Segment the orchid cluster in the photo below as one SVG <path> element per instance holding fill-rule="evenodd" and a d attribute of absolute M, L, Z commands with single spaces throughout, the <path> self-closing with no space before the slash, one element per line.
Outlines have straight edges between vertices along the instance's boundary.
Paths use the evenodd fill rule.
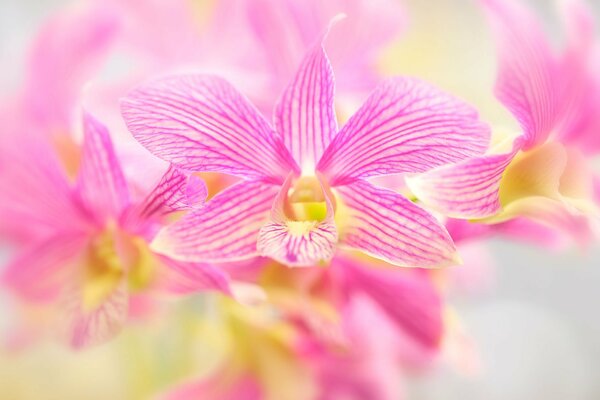
<path fill-rule="evenodd" d="M 80 353 L 98 346 L 131 339 L 130 329 L 159 343 L 158 333 L 142 327 L 164 323 L 185 366 L 128 396 L 135 398 L 196 399 L 403 399 L 403 377 L 443 361 L 466 371 L 476 363 L 460 320 L 445 299 L 449 290 L 462 290 L 481 279 L 484 258 L 461 252 L 469 244 L 480 246 L 497 235 L 553 248 L 597 242 L 600 184 L 593 163 L 600 150 L 600 43 L 586 3 L 564 0 L 564 45 L 557 51 L 536 14 L 521 1 L 481 0 L 478 4 L 496 42 L 498 64 L 495 95 L 520 127 L 508 133 L 481 120 L 477 107 L 417 77 L 385 76 L 377 64 L 387 46 L 402 38 L 409 15 L 396 0 L 221 0 L 216 2 L 105 0 L 84 2 L 59 13 L 44 26 L 28 54 L 23 85 L 2 101 L 0 148 L 0 234 L 11 256 L 1 271 L 2 290 L 9 294 L 15 312 L 2 344 L 15 353 L 48 339 Z M 146 363 L 169 363 L 170 358 L 147 357 Z"/>

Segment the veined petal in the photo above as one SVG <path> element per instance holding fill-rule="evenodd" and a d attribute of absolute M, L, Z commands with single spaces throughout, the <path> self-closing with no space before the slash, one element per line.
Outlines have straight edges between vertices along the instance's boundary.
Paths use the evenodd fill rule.
<path fill-rule="evenodd" d="M 443 332 L 442 313 L 442 302 L 430 276 L 417 270 L 404 270 L 379 268 L 345 257 L 337 265 L 345 275 L 351 291 L 357 290 L 363 292 L 376 302 L 393 322 L 406 333 L 420 344 L 427 348 L 435 348 L 439 347 Z"/>
<path fill-rule="evenodd" d="M 340 242 L 396 265 L 415 267 L 438 267 L 459 263 L 455 247 L 447 231 L 434 217 L 417 205 L 400 195 L 392 191 L 375 187 L 367 182 L 359 180 L 352 184 L 335 188 L 340 193 L 344 209 L 349 215 L 340 212 L 340 205 L 338 211 L 345 220 L 337 225 L 340 231 Z"/>
<path fill-rule="evenodd" d="M 334 212 L 332 204 L 325 193 L 326 209 L 326 217 L 321 221 L 312 220 L 302 221 L 296 221 L 288 219 L 284 212 L 284 206 L 291 184 L 292 174 L 289 175 L 276 198 L 271 211 L 271 220 L 265 225 L 260 230 L 257 246 L 258 252 L 263 256 L 269 257 L 289 266 L 312 266 L 319 263 L 328 261 L 334 254 L 338 236 L 333 216 Z"/>
<path fill-rule="evenodd" d="M 84 117 L 84 132 L 83 151 L 80 169 L 77 176 L 76 188 L 85 206 L 89 211 L 102 218 L 112 217 L 117 218 L 129 203 L 129 192 L 124 175 L 116 155 L 106 127 L 86 113 Z"/>
<path fill-rule="evenodd" d="M 332 68 L 323 48 L 323 44 L 319 41 L 306 55 L 293 79 L 284 92 L 275 109 L 275 126 L 287 147 L 302 170 L 312 174 L 316 165 L 323 152 L 337 132 L 337 124 L 334 109 L 334 78 Z"/>
<path fill-rule="evenodd" d="M 454 165 L 443 166 L 423 174 L 406 178 L 406 183 L 414 195 L 426 205 L 450 217 L 470 219 L 487 217 L 496 214 L 501 208 L 499 196 L 500 182 L 504 172 L 518 150 L 514 150 L 509 153 L 488 155 L 473 158 Z"/>
<path fill-rule="evenodd" d="M 129 129 L 140 143 L 157 156 L 187 170 L 201 172 L 223 172 L 247 178 L 267 178 L 275 182 L 282 182 L 290 170 L 297 170 L 295 163 L 282 142 L 265 120 L 243 95 L 236 91 L 231 84 L 220 78 L 208 75 L 181 75 L 163 78 L 137 88 L 122 100 L 122 112 Z"/>
<path fill-rule="evenodd" d="M 488 15 L 497 42 L 499 62 L 496 90 L 497 97 L 515 116 L 523 128 L 526 140 L 523 148 L 528 149 L 545 141 L 555 126 L 561 111 L 558 106 L 559 89 L 557 85 L 558 81 L 559 66 L 547 42 L 539 22 L 531 12 L 516 1 L 496 0 L 482 0 Z"/>
<path fill-rule="evenodd" d="M 207 187 L 203 180 L 198 177 L 186 173 L 171 165 L 162 177 L 157 185 L 140 206 L 140 212 L 142 215 L 149 216 L 200 207 L 206 200 L 208 193 Z"/>
<path fill-rule="evenodd" d="M 456 162 L 483 153 L 487 147 L 489 140 L 489 128 L 478 120 L 477 111 L 470 106 L 430 85 L 416 79 L 398 77 L 389 80 L 378 86 L 365 103 L 350 119 L 333 140 L 319 162 L 317 169 L 328 177 L 332 186 L 348 183 L 357 178 L 408 172 L 423 172 L 444 164 Z"/>
<path fill-rule="evenodd" d="M 75 288 L 67 289 L 64 300 L 65 314 L 65 319 L 61 325 L 62 330 L 61 334 L 65 336 L 70 346 L 76 349 L 80 349 L 86 347 L 103 343 L 115 336 L 121 329 L 128 317 L 128 296 L 124 281 L 113 291 L 98 308 L 90 311 L 86 310 L 81 298 L 79 291 Z"/>
<path fill-rule="evenodd" d="M 280 187 L 260 181 L 243 181 L 226 189 L 207 202 L 204 207 L 189 213 L 180 220 L 160 231 L 152 244 L 152 248 L 157 252 L 179 260 L 193 262 L 230 261 L 247 258 L 257 255 L 256 245 L 259 230 L 268 220 L 268 213 Z"/>

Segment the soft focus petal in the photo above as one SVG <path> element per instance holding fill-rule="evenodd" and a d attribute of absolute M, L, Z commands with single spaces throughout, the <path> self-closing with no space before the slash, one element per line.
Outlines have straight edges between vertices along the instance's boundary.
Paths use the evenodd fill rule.
<path fill-rule="evenodd" d="M 25 91 L 25 99 L 30 117 L 34 117 L 34 122 L 46 128 L 46 133 L 68 133 L 61 130 L 69 129 L 73 115 L 74 106 L 84 83 L 88 80 L 93 72 L 98 69 L 118 30 L 118 16 L 101 6 L 95 7 L 87 6 L 73 9 L 55 16 L 44 26 L 34 44 L 28 61 L 27 84 Z"/>
<path fill-rule="evenodd" d="M 160 257 L 161 262 L 165 267 L 161 274 L 159 281 L 160 287 L 172 293 L 180 294 L 193 293 L 206 290 L 216 290 L 228 294 L 230 293 L 229 280 L 228 276 L 216 265 L 201 263 L 191 263 L 178 261 L 167 257 Z"/>
<path fill-rule="evenodd" d="M 158 398 L 165 400 L 195 400 L 199 399 L 206 400 L 260 400 L 264 398 L 262 392 L 259 382 L 250 376 L 246 377 L 238 377 L 230 384 L 226 384 L 229 377 L 218 375 L 203 380 L 184 384 L 170 391 L 165 395 Z"/>
<path fill-rule="evenodd" d="M 284 203 L 290 188 L 292 175 L 290 175 L 285 182 L 276 198 L 271 211 L 271 220 L 260 229 L 257 248 L 260 255 L 269 257 L 289 266 L 309 266 L 328 261 L 333 256 L 338 238 L 337 231 L 333 217 L 334 213 L 330 200 L 325 194 L 327 211 L 325 218 L 321 221 L 293 221 L 284 214 Z"/>
<path fill-rule="evenodd" d="M 393 322 L 404 332 L 419 344 L 429 349 L 435 349 L 439 346 L 443 332 L 442 315 L 442 302 L 439 294 L 430 276 L 420 271 L 377 268 L 354 259 L 345 258 L 336 265 L 343 270 L 351 290 L 357 290 L 366 294 L 376 302 Z"/>
<path fill-rule="evenodd" d="M 76 288 L 68 289 L 65 296 L 63 307 L 65 307 L 65 319 L 61 328 L 65 331 L 60 334 L 66 335 L 66 339 L 71 347 L 78 349 L 103 343 L 115 336 L 121 329 L 128 316 L 128 295 L 123 283 L 105 299 L 105 300 L 99 307 L 93 310 L 86 310 L 84 305 L 81 301 L 81 297 Z"/>
<path fill-rule="evenodd" d="M 322 172 L 329 178 L 332 185 L 344 184 L 358 178 L 407 172 L 422 172 L 444 164 L 455 162 L 483 153 L 487 147 L 489 139 L 489 131 L 487 126 L 478 120 L 477 111 L 461 101 L 419 80 L 407 78 L 393 78 L 379 85 L 366 102 L 339 132 L 325 152 L 318 165 L 318 170 Z"/>
<path fill-rule="evenodd" d="M 83 253 L 86 243 L 85 235 L 74 233 L 68 234 L 57 234 L 23 251 L 2 270 L 2 284 L 18 296 L 29 301 L 51 301 L 59 295 L 69 275 L 68 271 Z"/>
<path fill-rule="evenodd" d="M 340 195 L 343 206 L 343 221 L 337 222 L 340 233 L 340 242 L 396 265 L 415 267 L 439 267 L 457 263 L 458 259 L 454 245 L 446 230 L 435 218 L 420 207 L 395 192 L 378 188 L 364 181 L 358 181 L 353 184 L 336 188 Z M 338 204 L 338 214 L 341 209 Z"/>
<path fill-rule="evenodd" d="M 77 202 L 66 176 L 52 148 L 42 141 L 32 141 L 25 148 L 22 143 L 15 141 L 10 141 L 2 146 L 0 157 L 0 192 L 4 195 L 0 196 L 0 233 L 9 235 L 13 239 L 31 240 L 45 238 L 59 231 L 76 231 L 85 226 L 86 221 L 85 214 Z"/>
<path fill-rule="evenodd" d="M 212 199 L 202 208 L 191 212 L 175 223 L 159 232 L 152 245 L 153 249 L 158 252 L 179 260 L 197 262 L 230 261 L 257 256 L 256 244 L 259 230 L 268 220 L 269 211 L 278 191 L 279 187 L 259 181 L 245 181 L 227 188 Z"/>
<path fill-rule="evenodd" d="M 267 178 L 275 182 L 282 182 L 289 171 L 298 168 L 280 139 L 273 132 L 271 127 L 253 106 L 224 79 L 208 75 L 181 75 L 160 79 L 138 88 L 122 100 L 122 112 L 129 129 L 140 143 L 157 156 L 186 170 L 202 172 L 220 172 L 247 177 Z"/>
<path fill-rule="evenodd" d="M 80 169 L 77 176 L 76 187 L 85 207 L 100 218 L 118 218 L 120 214 L 129 204 L 129 192 L 125 178 L 108 133 L 107 129 L 90 115 L 86 113 L 84 117 L 84 134 L 83 151 Z"/>
<path fill-rule="evenodd" d="M 306 55 L 293 79 L 284 92 L 275 110 L 275 127 L 282 136 L 285 144 L 302 170 L 312 174 L 317 162 L 325 149 L 337 132 L 337 124 L 334 109 L 334 79 L 332 69 L 321 43 L 317 43 Z"/>
<path fill-rule="evenodd" d="M 504 171 L 515 155 L 517 151 L 512 151 L 508 153 L 489 155 L 472 158 L 457 164 L 437 168 L 424 174 L 406 178 L 406 183 L 414 195 L 426 205 L 448 216 L 458 218 L 482 218 L 496 214 L 501 208 L 499 197 L 499 187 Z"/>
<path fill-rule="evenodd" d="M 499 67 L 496 85 L 496 94 L 499 99 L 515 116 L 524 130 L 526 149 L 544 142 L 552 131 L 560 116 L 560 112 L 558 104 L 559 96 L 558 78 L 559 66 L 551 51 L 538 21 L 532 13 L 516 0 L 482 0 L 488 15 L 498 46 Z"/>
<path fill-rule="evenodd" d="M 585 2 L 578 0 L 564 0 L 562 4 L 568 43 L 563 58 L 562 78 L 566 89 L 564 102 L 568 104 L 558 135 L 561 142 L 567 144 L 576 146 L 585 154 L 594 154 L 600 151 L 600 135 L 597 134 L 600 129 L 600 78 L 596 72 L 600 66 L 600 42 L 595 35 L 595 22 L 593 18 L 593 14 Z"/>

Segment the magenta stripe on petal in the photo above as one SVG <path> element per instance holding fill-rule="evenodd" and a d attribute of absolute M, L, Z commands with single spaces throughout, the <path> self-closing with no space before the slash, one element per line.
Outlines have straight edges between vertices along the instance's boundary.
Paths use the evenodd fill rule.
<path fill-rule="evenodd" d="M 86 208 L 100 218 L 118 217 L 125 207 L 129 205 L 129 193 L 126 181 L 118 159 L 116 155 L 106 127 L 101 124 L 90 115 L 86 113 L 84 117 L 84 136 L 82 157 L 80 169 L 77 177 L 76 188 Z"/>
<path fill-rule="evenodd" d="M 332 68 L 320 41 L 305 57 L 292 81 L 284 92 L 275 110 L 275 125 L 278 133 L 282 135 L 283 140 L 302 170 L 308 169 L 312 173 L 318 160 L 337 131 L 337 126 L 334 108 L 334 80 Z"/>
<path fill-rule="evenodd" d="M 488 146 L 489 138 L 489 128 L 478 120 L 477 112 L 470 106 L 430 85 L 416 79 L 398 77 L 387 81 L 377 87 L 363 106 L 354 114 L 328 147 L 318 165 L 318 170 L 328 176 L 332 185 L 345 184 L 355 179 L 381 175 L 410 172 L 422 172 L 444 164 L 456 162 L 483 153 Z"/>
<path fill-rule="evenodd" d="M 160 231 L 152 244 L 152 248 L 157 252 L 179 260 L 195 262 L 230 261 L 252 257 L 257 255 L 256 245 L 259 230 L 268 220 L 269 211 L 280 187 L 259 181 L 244 181 L 228 188 L 221 192 L 207 203 L 204 207 L 193 211 L 186 215 L 182 219 Z"/>
<path fill-rule="evenodd" d="M 120 331 L 127 320 L 129 308 L 129 297 L 124 281 L 119 287 L 114 290 L 101 306 L 96 309 L 89 312 L 85 311 L 81 302 L 81 296 L 78 288 L 67 288 L 65 292 L 65 297 L 62 306 L 66 312 L 65 320 L 61 326 L 62 332 L 71 347 L 78 349 L 103 343 L 114 337 Z"/>
<path fill-rule="evenodd" d="M 142 215 L 149 216 L 183 210 L 201 206 L 206 199 L 208 191 L 206 186 L 203 180 L 193 175 L 189 175 L 171 165 L 152 192 L 146 198 L 139 208 Z"/>
<path fill-rule="evenodd" d="M 289 171 L 297 168 L 291 156 L 280 139 L 266 121 L 244 96 L 223 79 L 208 75 L 178 75 L 156 80 L 131 92 L 122 102 L 122 112 L 129 129 L 140 143 L 157 156 L 186 170 L 229 173 L 243 177 L 266 178 L 276 182 L 282 182 Z"/>
<path fill-rule="evenodd" d="M 496 214 L 501 208 L 499 197 L 499 186 L 503 173 L 512 160 L 518 150 L 518 145 L 513 152 L 502 154 L 488 155 L 467 160 L 454 165 L 444 166 L 421 175 L 406 179 L 407 185 L 418 199 L 428 206 L 448 216 L 456 218 L 483 218 Z"/>
<path fill-rule="evenodd" d="M 352 184 L 336 188 L 341 196 L 341 200 L 348 209 L 349 213 L 340 232 L 340 242 L 396 265 L 416 267 L 439 267 L 457 263 L 456 249 L 447 231 L 432 215 L 402 196 L 390 190 L 378 188 L 367 182 L 359 180 Z"/>

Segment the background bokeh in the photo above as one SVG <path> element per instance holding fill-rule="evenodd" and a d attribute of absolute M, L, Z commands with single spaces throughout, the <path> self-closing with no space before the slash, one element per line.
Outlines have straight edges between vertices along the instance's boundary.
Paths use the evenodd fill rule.
<path fill-rule="evenodd" d="M 596 399 L 600 398 L 600 253 L 600 246 L 556 253 L 527 244 L 517 244 L 495 239 L 490 244 L 491 257 L 496 265 L 490 285 L 469 295 L 449 299 L 463 320 L 466 330 L 472 335 L 483 368 L 480 373 L 469 375 L 460 374 L 442 364 L 433 372 L 407 383 L 411 399 L 435 400 L 442 399 L 546 399 Z M 491 91 L 495 70 L 495 54 L 485 23 L 473 2 L 465 0 L 404 0 L 410 15 L 410 24 L 405 34 L 385 55 L 381 66 L 386 72 L 421 76 L 481 107 L 483 118 L 496 125 L 514 127 L 510 118 L 495 101 Z M 59 385 L 61 380 L 79 380 L 83 388 L 74 388 L 65 397 L 85 394 L 85 398 L 113 398 L 122 394 L 110 389 L 126 378 L 115 364 L 114 354 L 101 347 L 82 354 L 60 357 L 76 366 L 77 375 L 66 376 L 52 366 L 60 349 L 51 348 L 14 363 L 0 362 L 0 389 L 21 378 L 20 371 L 30 371 L 30 385 Z M 0 90 L 5 93 L 19 84 L 25 49 L 41 20 L 66 2 L 62 0 L 2 0 L 0 4 Z M 549 32 L 558 34 L 558 21 L 552 1 L 538 0 L 533 3 L 545 17 Z M 2 298 L 0 326 L 7 321 L 6 299 Z M 593 0 L 596 16 L 600 21 L 600 2 Z M 6 259 L 6 249 L 0 249 L 0 260 Z M 91 394 L 90 387 L 99 389 Z"/>

